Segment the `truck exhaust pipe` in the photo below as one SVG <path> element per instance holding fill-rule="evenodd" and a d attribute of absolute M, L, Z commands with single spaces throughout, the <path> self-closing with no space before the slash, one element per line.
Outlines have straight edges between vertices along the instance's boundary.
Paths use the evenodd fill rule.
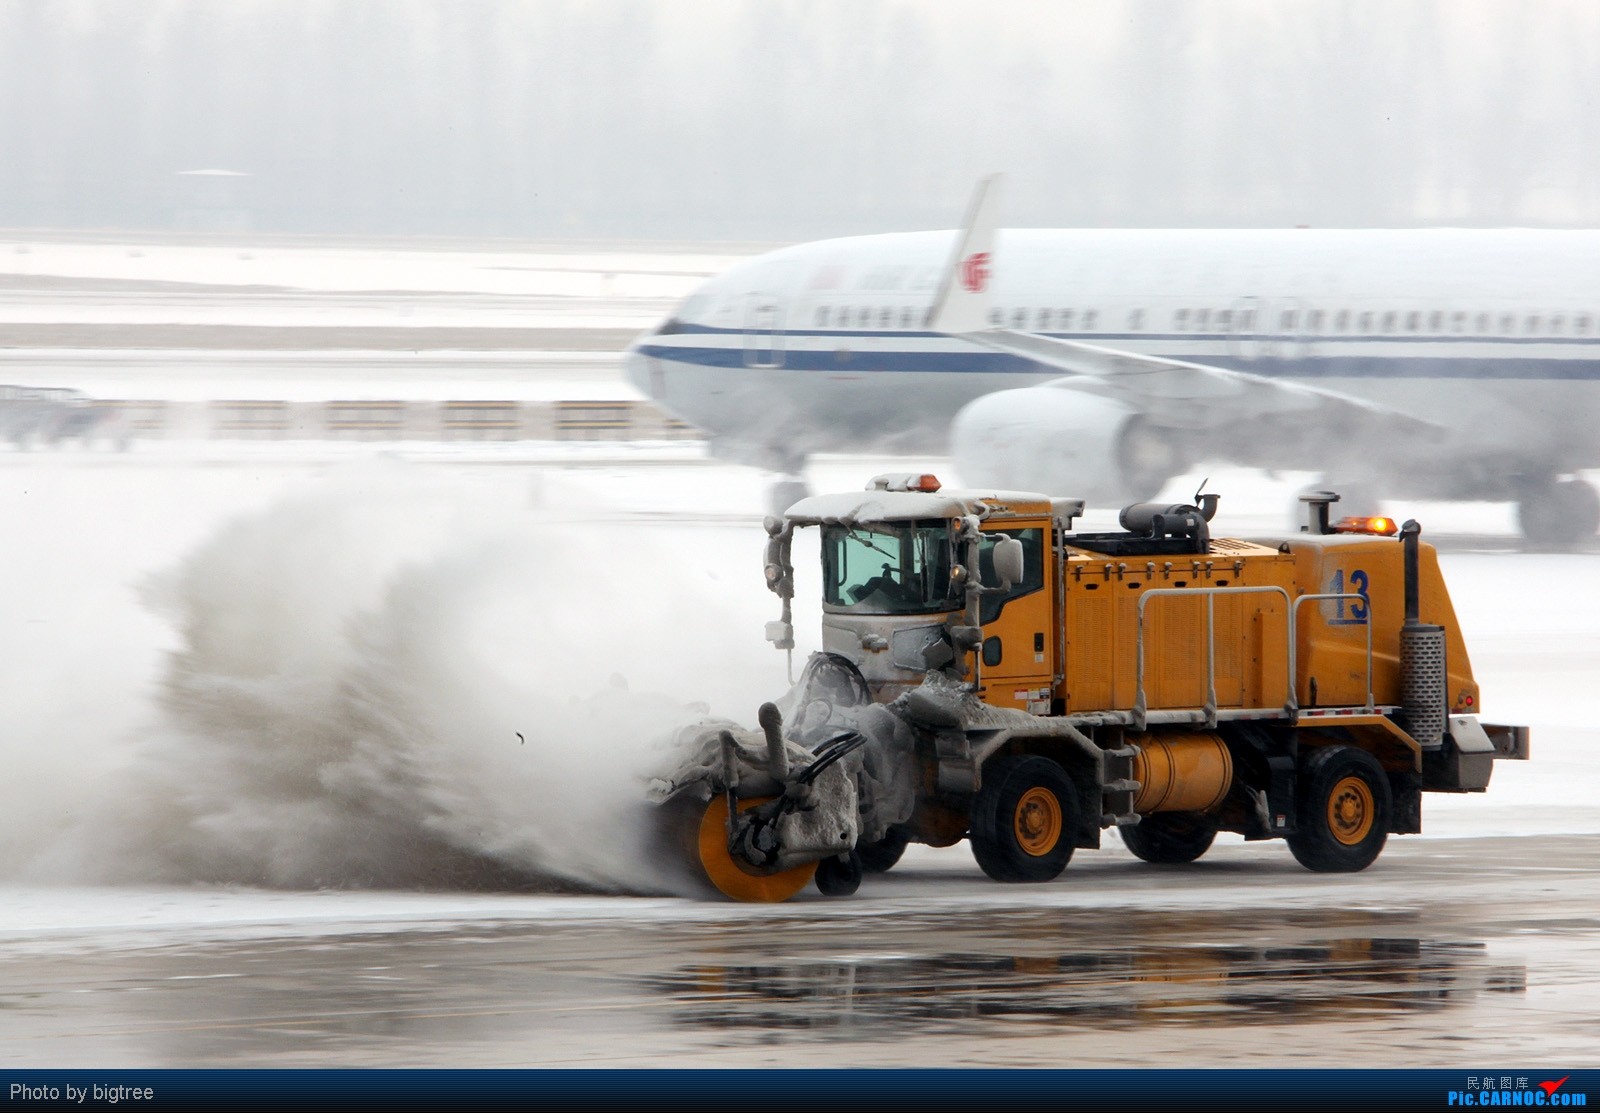
<path fill-rule="evenodd" d="M 1421 623 L 1420 615 L 1419 523 L 1413 519 L 1405 522 L 1400 531 L 1400 540 L 1404 548 L 1404 595 L 1405 617 L 1400 633 L 1402 707 L 1407 730 L 1426 751 L 1443 747 L 1447 723 L 1448 705 L 1446 657 L 1446 635 L 1443 627 Z"/>

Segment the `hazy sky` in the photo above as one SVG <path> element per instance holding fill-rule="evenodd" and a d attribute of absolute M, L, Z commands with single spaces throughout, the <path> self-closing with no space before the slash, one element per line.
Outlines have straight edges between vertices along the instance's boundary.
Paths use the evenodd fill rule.
<path fill-rule="evenodd" d="M 976 178 L 995 169 L 1010 173 L 1006 222 L 1018 225 L 1600 225 L 1600 5 L 1578 0 L 1508 2 L 1032 0 L 195 0 L 0 0 L 0 226 L 136 227 L 244 225 L 271 231 L 785 240 L 869 230 L 952 226 Z"/>

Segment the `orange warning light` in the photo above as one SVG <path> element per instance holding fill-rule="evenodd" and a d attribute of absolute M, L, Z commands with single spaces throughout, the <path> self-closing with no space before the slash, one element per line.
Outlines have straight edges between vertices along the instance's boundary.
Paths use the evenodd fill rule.
<path fill-rule="evenodd" d="M 1381 516 L 1346 516 L 1332 526 L 1332 531 L 1338 533 L 1358 533 L 1391 536 L 1398 533 L 1398 526 L 1392 518 Z"/>

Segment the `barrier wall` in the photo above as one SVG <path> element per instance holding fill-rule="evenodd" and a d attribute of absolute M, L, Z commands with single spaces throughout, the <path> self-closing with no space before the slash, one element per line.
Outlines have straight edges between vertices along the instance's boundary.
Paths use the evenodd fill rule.
<path fill-rule="evenodd" d="M 427 401 L 351 399 L 308 402 L 265 399 L 182 401 L 127 399 L 94 403 L 106 418 L 95 434 L 109 433 L 134 439 L 480 440 L 516 441 L 521 440 L 698 440 L 699 431 L 663 413 L 649 402 L 628 400 L 587 400 L 543 401 L 491 400 Z"/>

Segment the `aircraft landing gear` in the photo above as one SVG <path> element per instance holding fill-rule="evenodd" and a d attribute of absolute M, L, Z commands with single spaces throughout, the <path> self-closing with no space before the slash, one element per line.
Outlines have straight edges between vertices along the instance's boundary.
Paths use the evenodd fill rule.
<path fill-rule="evenodd" d="M 1570 545 L 1593 538 L 1600 527 L 1600 494 L 1588 483 L 1580 479 L 1555 480 L 1547 478 L 1529 484 L 1523 489 L 1517 504 L 1518 524 L 1525 537 L 1531 542 L 1550 545 Z"/>
<path fill-rule="evenodd" d="M 769 488 L 769 508 L 774 515 L 780 516 L 792 505 L 801 499 L 809 496 L 811 492 L 805 481 L 796 475 L 784 476 Z"/>

